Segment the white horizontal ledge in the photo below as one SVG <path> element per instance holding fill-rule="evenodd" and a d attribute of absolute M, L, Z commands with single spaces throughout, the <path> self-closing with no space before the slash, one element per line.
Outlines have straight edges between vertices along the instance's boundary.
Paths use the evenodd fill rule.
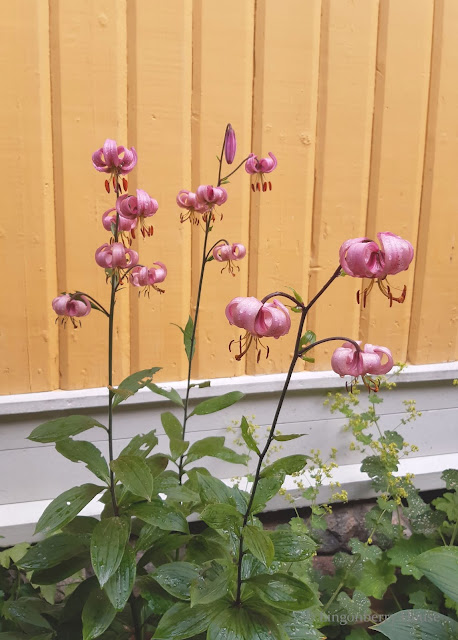
<path fill-rule="evenodd" d="M 103 387 L 89 389 L 65 391 L 61 390 L 45 392 L 0 396 L 0 416 L 97 408 L 106 406 L 107 398 L 107 389 Z M 199 390 L 199 400 L 237 390 L 242 390 L 246 393 L 260 395 L 278 392 L 283 388 L 286 373 L 211 379 L 211 386 Z M 421 365 L 409 365 L 394 378 L 398 384 L 406 384 L 437 383 L 458 378 L 458 361 L 444 363 Z M 332 371 L 323 371 L 313 372 L 306 371 L 294 373 L 288 391 L 314 391 L 335 389 L 344 386 L 344 380 Z M 167 399 L 146 389 L 142 389 L 123 406 L 160 404 L 169 403 Z M 161 382 L 157 385 L 166 389 L 172 387 L 177 390 L 181 397 L 185 396 L 186 380 L 172 382 Z"/>
<path fill-rule="evenodd" d="M 34 537 L 33 533 L 39 517 L 52 500 L 41 500 L 39 501 L 0 505 L 0 514 L 1 532 L 0 546 L 8 546 L 24 541 L 30 542 L 39 540 L 41 536 Z M 445 485 L 441 479 L 443 471 L 450 468 L 458 468 L 458 453 L 407 459 L 401 461 L 397 475 L 415 474 L 415 487 L 421 490 L 443 488 Z M 347 490 L 349 500 L 369 499 L 375 495 L 368 476 L 360 471 L 360 464 L 350 464 L 334 469 L 330 478 L 324 478 L 317 500 L 321 502 L 332 502 L 332 495 L 334 491 L 330 485 L 337 482 L 341 485 L 338 491 Z M 297 486 L 297 482 L 301 481 L 307 486 L 312 479 L 307 471 L 296 477 L 287 476 L 283 486 L 287 493 L 294 498 L 296 508 L 311 504 L 301 496 L 301 491 Z M 99 517 L 104 505 L 96 497 L 82 511 L 80 515 Z M 268 504 L 268 511 L 292 508 L 291 504 L 278 494 Z M 241 489 L 250 489 L 251 484 L 243 478 L 239 485 Z M 235 480 L 223 480 L 229 485 L 233 485 Z M 198 520 L 197 515 L 193 514 L 189 520 Z"/>

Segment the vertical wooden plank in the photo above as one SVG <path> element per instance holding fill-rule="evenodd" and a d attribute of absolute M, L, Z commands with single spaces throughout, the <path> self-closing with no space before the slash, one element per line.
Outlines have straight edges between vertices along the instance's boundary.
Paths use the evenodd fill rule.
<path fill-rule="evenodd" d="M 54 212 L 52 163 L 48 9 L 47 2 L 31 3 L 24 0 L 3 5 L 0 42 L 2 65 L 2 115 L 0 129 L 8 179 L 3 185 L 2 218 L 0 225 L 0 250 L 3 268 L 0 296 L 0 393 L 19 393 L 52 389 L 58 387 L 58 369 L 57 365 L 58 345 L 51 303 L 56 291 Z"/>
<path fill-rule="evenodd" d="M 372 149 L 367 224 L 367 236 L 376 240 L 376 233 L 388 230 L 409 240 L 415 247 L 419 218 L 430 73 L 433 8 L 433 0 L 408 0 L 401 3 L 390 0 L 381 0 L 380 11 Z M 389 309 L 389 301 L 375 288 L 369 296 L 366 308 L 361 308 L 361 337 L 364 342 L 388 346 L 397 362 L 406 360 L 414 275 L 414 264 L 409 270 L 389 279 L 391 287 L 407 286 L 407 298 L 404 304 L 393 303 L 393 307 Z M 354 281 L 354 289 L 358 289 L 358 283 Z"/>
<path fill-rule="evenodd" d="M 237 156 L 234 164 L 249 153 L 251 140 L 252 78 L 253 71 L 252 60 L 254 25 L 254 0 L 225 0 L 215 3 L 210 0 L 195 0 L 193 22 L 193 92 L 192 115 L 192 191 L 202 184 L 216 184 L 219 169 L 214 155 L 220 154 L 226 123 L 231 123 L 237 134 Z M 221 265 L 213 260 L 206 270 L 198 332 L 198 341 L 193 372 L 194 376 L 217 377 L 244 373 L 244 362 L 235 363 L 228 352 L 228 344 L 237 335 L 225 318 L 225 307 L 232 298 L 247 293 L 248 260 L 240 262 L 241 271 L 233 278 L 226 272 L 220 273 Z M 228 200 L 221 210 L 225 215 L 222 221 L 217 217 L 209 240 L 212 246 L 219 238 L 226 238 L 230 243 L 241 242 L 248 245 L 248 224 L 249 190 L 248 177 L 243 168 L 226 187 L 229 195 Z M 192 231 L 192 275 L 193 309 L 195 305 L 202 250 L 203 230 L 196 227 Z"/>
<path fill-rule="evenodd" d="M 140 236 L 137 244 L 141 262 L 150 266 L 158 260 L 166 264 L 169 275 L 162 286 L 166 292 L 162 295 L 153 291 L 150 298 L 139 298 L 132 289 L 132 326 L 131 343 L 132 371 L 157 365 L 163 367 L 157 379 L 172 380 L 186 378 L 187 364 L 181 333 L 170 323 L 185 324 L 189 314 L 191 241 L 189 225 L 181 225 L 175 198 L 180 189 L 189 188 L 191 175 L 191 91 L 192 69 L 192 0 L 184 2 L 154 3 L 147 0 L 128 2 L 128 28 L 129 138 L 137 148 L 139 160 L 134 178 L 130 185 L 130 192 L 135 193 L 134 185 L 144 189 L 159 202 L 159 209 L 152 221 L 155 229 L 154 236 L 145 240 Z"/>
<path fill-rule="evenodd" d="M 426 363 L 452 360 L 458 357 L 457 347 L 458 295 L 457 281 L 458 277 L 457 240 L 458 232 L 458 184 L 456 176 L 456 159 L 458 155 L 458 85 L 456 81 L 458 73 L 458 49 L 456 45 L 456 35 L 458 31 L 458 4 L 452 0 L 436 0 L 435 7 L 429 107 L 427 129 L 425 162 L 414 288 L 408 357 L 412 363 Z"/>
<path fill-rule="evenodd" d="M 315 196 L 314 207 L 310 292 L 313 296 L 328 279 L 339 264 L 338 248 L 346 239 L 365 235 L 365 230 L 368 189 L 374 91 L 378 12 L 378 0 L 324 0 L 323 7 L 321 40 Z M 309 316 L 308 327 L 316 332 L 318 338 L 341 335 L 357 338 L 359 329 L 359 310 L 355 298 L 355 281 L 348 277 L 336 281 L 312 310 Z M 337 344 L 328 342 L 314 352 L 317 369 L 330 369 L 330 356 Z"/>
<path fill-rule="evenodd" d="M 306 2 L 295 0 L 289 3 L 287 13 L 285 6 L 273 0 L 263 0 L 257 3 L 253 119 L 253 152 L 264 158 L 270 150 L 277 157 L 278 167 L 269 177 L 273 185 L 273 192 L 251 194 L 250 259 L 249 294 L 261 298 L 271 292 L 281 290 L 291 293 L 287 287 L 294 287 L 306 300 L 308 291 L 308 271 L 310 260 L 310 239 L 312 220 L 319 56 L 321 0 Z M 284 371 L 288 368 L 294 343 L 297 316 L 291 313 L 293 320 L 291 334 L 279 340 L 265 339 L 264 344 L 270 347 L 269 360 L 264 359 L 264 353 L 257 365 L 255 352 L 251 353 L 248 362 L 248 373 L 255 373 Z"/>
<path fill-rule="evenodd" d="M 94 170 L 91 161 L 93 151 L 102 146 L 105 138 L 113 138 L 120 144 L 127 145 L 126 91 L 126 0 L 85 0 L 75 3 L 51 0 L 50 8 L 55 190 L 56 206 L 57 256 L 59 290 L 86 290 L 105 305 L 109 305 L 109 290 L 103 270 L 95 263 L 94 256 L 96 248 L 109 240 L 109 235 L 101 225 L 102 212 L 114 206 L 115 196 L 104 191 L 105 175 Z M 61 363 L 61 388 L 81 388 L 107 385 L 107 319 L 101 314 L 93 312 L 83 322 L 83 327 L 75 331 L 70 326 L 60 332 Z M 116 311 L 114 375 L 114 382 L 118 383 L 129 371 L 129 290 L 120 293 Z"/>

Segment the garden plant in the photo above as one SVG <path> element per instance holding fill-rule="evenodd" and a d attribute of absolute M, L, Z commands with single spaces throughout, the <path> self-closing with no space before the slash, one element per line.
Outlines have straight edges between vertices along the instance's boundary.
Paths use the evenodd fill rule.
<path fill-rule="evenodd" d="M 343 241 L 334 271 L 308 303 L 295 290 L 268 292 L 262 299 L 241 296 L 227 302 L 226 320 L 238 330 L 229 346 L 238 361 L 254 348 L 257 360 L 269 354 L 269 339 L 295 332 L 295 343 L 288 371 L 266 438 L 260 439 L 247 416 L 240 416 L 240 431 L 245 450 L 227 446 L 224 437 L 207 437 L 191 444 L 187 441 L 188 421 L 222 410 L 242 400 L 244 393 L 234 392 L 198 401 L 198 389 L 211 383 L 193 383 L 192 369 L 206 269 L 219 268 L 235 277 L 247 252 L 243 244 L 223 237 L 221 220 L 230 178 L 241 169 L 250 174 L 255 197 L 268 197 L 277 160 L 273 153 L 262 159 L 250 152 L 234 169 L 237 136 L 228 124 L 218 159 L 216 185 L 201 185 L 193 192 L 181 189 L 176 200 L 182 223 L 191 222 L 204 235 L 195 312 L 181 329 L 189 368 L 184 395 L 153 382 L 158 366 L 134 373 L 118 384 L 113 380 L 114 322 L 118 295 L 128 286 L 148 295 L 164 295 L 168 268 L 159 260 L 150 267 L 142 264 L 131 240 L 141 235 L 146 242 L 153 235 L 152 218 L 159 210 L 158 202 L 140 189 L 130 196 L 126 176 L 137 166 L 137 153 L 109 139 L 91 157 L 95 169 L 106 176 L 104 187 L 114 206 L 101 215 L 110 240 L 95 250 L 95 259 L 106 277 L 109 292 L 107 304 L 80 290 L 60 294 L 51 302 L 58 320 L 73 330 L 94 310 L 107 317 L 107 424 L 84 415 L 70 415 L 39 425 L 29 437 L 36 443 L 55 443 L 56 451 L 73 462 L 83 462 L 95 477 L 94 482 L 71 488 L 53 500 L 39 519 L 36 530 L 44 539 L 33 545 L 23 543 L 0 553 L 0 640 L 35 639 L 83 640 L 102 639 L 313 640 L 336 637 L 357 640 L 386 636 L 392 640 L 458 639 L 458 552 L 458 471 L 445 471 L 446 493 L 429 504 L 423 501 L 410 478 L 396 475 L 400 459 L 415 450 L 395 429 L 384 429 L 377 407 L 392 384 L 384 377 L 395 365 L 388 347 L 365 344 L 346 336 L 317 337 L 313 330 L 305 330 L 308 311 L 346 275 L 359 281 L 355 301 L 364 306 L 374 284 L 387 299 L 387 308 L 406 299 L 406 287 L 398 291 L 386 279 L 408 268 L 414 255 L 411 243 L 390 232 L 378 233 L 379 244 L 365 237 Z M 330 364 L 337 375 L 348 376 L 347 391 L 329 397 L 330 410 L 342 412 L 354 437 L 351 447 L 367 452 L 360 469 L 369 475 L 378 500 L 367 515 L 367 539 L 349 541 L 350 552 L 335 554 L 333 575 L 322 574 L 313 565 L 329 506 L 316 503 L 321 482 L 332 470 L 318 452 L 306 451 L 269 461 L 271 446 L 302 435 L 281 435 L 276 427 L 296 364 L 313 361 L 309 353 L 328 341 L 337 343 Z M 135 436 L 116 458 L 113 449 L 116 409 L 142 388 L 169 400 L 172 410 L 162 413 L 161 423 L 169 442 L 169 452 L 157 451 L 157 429 Z M 259 515 L 291 475 L 296 477 L 301 495 L 311 503 L 311 517 L 306 521 L 297 512 L 290 522 L 273 531 L 264 529 Z M 256 463 L 244 486 L 214 478 L 202 461 L 206 455 L 237 464 Z M 92 442 L 73 438 L 95 427 L 107 432 L 108 460 Z M 97 496 L 104 506 L 100 519 L 78 515 Z M 407 401 L 401 425 L 418 417 L 414 404 Z M 305 488 L 301 475 L 308 467 L 313 484 Z M 360 411 L 359 380 L 367 397 Z M 195 513 L 201 525 L 188 522 Z"/>

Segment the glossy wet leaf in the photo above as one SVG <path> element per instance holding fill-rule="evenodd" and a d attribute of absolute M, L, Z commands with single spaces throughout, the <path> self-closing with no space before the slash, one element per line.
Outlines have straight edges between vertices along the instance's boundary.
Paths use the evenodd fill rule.
<path fill-rule="evenodd" d="M 269 477 L 279 475 L 290 475 L 302 471 L 306 465 L 309 458 L 309 456 L 300 454 L 294 454 L 296 455 L 287 456 L 278 460 L 262 469 L 261 478 Z"/>
<path fill-rule="evenodd" d="M 412 609 L 410 610 L 400 611 L 392 615 L 386 620 L 379 624 L 370 627 L 383 634 L 391 640 L 456 640 L 458 637 L 458 623 L 452 619 L 437 612 L 425 609 Z"/>
<path fill-rule="evenodd" d="M 283 483 L 283 477 L 273 476 L 271 477 L 261 478 L 258 483 L 251 509 L 251 513 L 255 514 L 263 510 L 267 502 L 277 494 Z"/>
<path fill-rule="evenodd" d="M 161 414 L 161 422 L 165 432 L 169 439 L 182 439 L 182 435 L 183 429 L 182 425 L 180 421 L 175 415 L 170 412 L 165 412 Z"/>
<path fill-rule="evenodd" d="M 131 594 L 135 580 L 136 574 L 136 557 L 135 552 L 131 546 L 127 544 L 124 551 L 121 562 L 116 570 L 106 583 L 104 587 L 105 592 L 114 608 L 118 611 L 123 610 Z"/>
<path fill-rule="evenodd" d="M 455 602 L 458 602 L 458 547 L 440 547 L 426 551 L 413 561 L 415 566 L 434 584 L 447 596 Z"/>
<path fill-rule="evenodd" d="M 197 405 L 190 415 L 207 415 L 224 409 L 234 404 L 242 399 L 246 395 L 238 391 L 233 391 L 214 398 L 211 398 L 203 401 Z"/>
<path fill-rule="evenodd" d="M 288 574 L 280 573 L 270 575 L 262 574 L 251 577 L 246 581 L 249 585 L 255 588 L 257 593 L 261 599 L 269 605 L 290 611 L 305 609 L 317 603 L 317 599 L 315 594 L 309 586 L 300 580 Z"/>
<path fill-rule="evenodd" d="M 9 600 L 3 604 L 2 615 L 5 618 L 14 621 L 21 629 L 30 634 L 35 634 L 39 633 L 41 629 L 50 630 L 51 626 L 42 614 L 52 611 L 53 607 L 43 600 L 35 597 L 20 597 L 14 600 Z"/>
<path fill-rule="evenodd" d="M 190 595 L 191 583 L 198 577 L 198 569 L 193 564 L 186 562 L 171 562 L 163 565 L 157 568 L 152 577 L 160 584 L 162 588 L 175 597 L 182 600 L 190 600 Z"/>
<path fill-rule="evenodd" d="M 356 588 L 351 597 L 346 592 L 341 592 L 337 597 L 328 610 L 328 611 L 332 621 L 332 616 L 342 617 L 347 620 L 363 620 L 371 615 L 370 601 L 368 597 L 358 590 Z"/>
<path fill-rule="evenodd" d="M 447 469 L 442 473 L 441 478 L 446 484 L 446 488 L 449 490 L 453 490 L 458 489 L 458 469 Z"/>
<path fill-rule="evenodd" d="M 151 499 L 153 491 L 153 477 L 146 462 L 138 456 L 131 455 L 129 456 L 121 456 L 117 459 L 111 462 L 111 467 L 115 474 L 116 480 L 120 481 L 130 492 L 147 500 Z"/>
<path fill-rule="evenodd" d="M 103 424 L 91 417 L 82 415 L 73 415 L 55 419 L 40 425 L 33 430 L 28 439 L 35 442 L 44 443 L 58 442 L 67 438 L 78 434 L 95 427 L 106 429 Z"/>
<path fill-rule="evenodd" d="M 245 464 L 248 460 L 248 456 L 236 452 L 224 446 L 225 442 L 224 436 L 211 436 L 202 439 L 192 444 L 186 455 L 186 464 L 193 462 L 206 456 L 215 457 L 236 464 Z"/>
<path fill-rule="evenodd" d="M 244 546 L 258 559 L 264 564 L 269 567 L 273 561 L 274 555 L 274 546 L 272 541 L 267 532 L 259 528 L 252 525 L 248 525 L 243 528 L 243 536 Z"/>
<path fill-rule="evenodd" d="M 202 520 L 210 527 L 214 529 L 233 530 L 237 529 L 243 523 L 243 516 L 233 505 L 223 503 L 225 504 L 211 504 L 204 508 L 200 515 Z"/>
<path fill-rule="evenodd" d="M 31 579 L 32 584 L 45 585 L 54 585 L 74 575 L 90 565 L 90 560 L 89 547 L 86 550 L 52 567 L 34 570 Z"/>
<path fill-rule="evenodd" d="M 118 567 L 123 556 L 126 544 L 129 538 L 130 530 L 129 522 L 125 518 L 115 517 L 103 519 L 94 529 L 91 540 L 91 558 L 93 569 L 102 587 L 114 573 Z"/>
<path fill-rule="evenodd" d="M 117 406 L 128 398 L 132 396 L 147 385 L 152 379 L 155 373 L 159 372 L 161 367 L 155 367 L 139 371 L 129 376 L 122 381 L 118 387 L 118 389 L 114 389 L 113 407 Z"/>
<path fill-rule="evenodd" d="M 282 562 L 295 562 L 303 560 L 310 557 L 315 553 L 317 546 L 314 540 L 304 533 L 300 532 L 295 532 L 291 530 L 280 530 L 269 533 L 274 547 L 275 559 Z"/>
<path fill-rule="evenodd" d="M 109 484 L 110 480 L 108 465 L 100 450 L 95 445 L 90 442 L 70 439 L 72 438 L 67 438 L 56 443 L 56 450 L 62 455 L 73 462 L 83 462 L 88 470 L 90 471 L 105 483 Z"/>
<path fill-rule="evenodd" d="M 29 549 L 25 555 L 17 562 L 18 566 L 27 571 L 38 569 L 44 569 L 53 567 L 68 559 L 85 551 L 88 547 L 88 543 L 77 536 L 63 533 L 60 533 L 39 542 Z"/>
<path fill-rule="evenodd" d="M 267 610 L 263 610 L 259 607 L 251 608 L 246 604 L 239 607 L 234 607 L 229 604 L 226 609 L 220 612 L 210 623 L 207 634 L 207 640 L 285 640 L 285 636 L 279 624 Z"/>
<path fill-rule="evenodd" d="M 191 608 L 188 603 L 178 602 L 165 612 L 160 620 L 153 638 L 164 640 L 184 640 L 197 635 L 205 631 L 214 616 L 217 616 L 221 607 L 218 602 L 211 605 L 199 605 Z"/>
<path fill-rule="evenodd" d="M 39 520 L 36 526 L 35 533 L 51 533 L 63 527 L 76 517 L 81 510 L 97 495 L 103 491 L 104 487 L 88 483 L 75 487 L 66 491 L 52 501 L 45 510 Z"/>
<path fill-rule="evenodd" d="M 152 391 L 152 392 L 162 396 L 168 399 L 175 404 L 181 407 L 185 406 L 179 394 L 176 390 L 172 388 L 169 390 L 160 387 L 153 383 L 148 383 L 146 387 Z"/>
<path fill-rule="evenodd" d="M 378 546 L 366 544 L 355 538 L 349 540 L 349 545 L 354 555 L 358 554 L 363 562 L 369 561 L 374 563 L 378 561 L 382 556 L 382 550 Z"/>
<path fill-rule="evenodd" d="M 236 569 L 235 565 L 223 566 L 213 561 L 210 567 L 203 569 L 200 574 L 191 584 L 190 594 L 191 600 L 191 606 L 209 604 L 222 598 L 227 595 L 230 585 L 235 579 L 236 573 Z"/>
<path fill-rule="evenodd" d="M 244 415 L 241 421 L 241 431 L 243 439 L 249 450 L 254 451 L 259 457 L 260 453 L 259 448 L 251 432 L 250 425 Z"/>
<path fill-rule="evenodd" d="M 107 595 L 101 589 L 94 589 L 90 594 L 83 608 L 82 614 L 83 632 L 83 640 L 92 640 L 99 637 L 110 625 L 114 619 L 116 614 L 116 610 L 112 605 Z"/>
<path fill-rule="evenodd" d="M 393 566 L 390 566 L 383 558 L 375 563 L 369 562 L 364 563 L 362 576 L 360 581 L 358 587 L 365 595 L 381 600 L 390 585 L 396 582 L 395 570 Z"/>
<path fill-rule="evenodd" d="M 220 480 L 211 476 L 204 475 L 198 472 L 196 475 L 202 500 L 205 503 L 223 503 L 234 504 L 234 500 L 230 488 Z"/>
<path fill-rule="evenodd" d="M 139 503 L 129 506 L 129 514 L 137 517 L 146 523 L 154 525 L 161 529 L 168 531 L 177 531 L 185 533 L 189 533 L 189 527 L 186 520 L 182 514 L 175 509 L 165 504 L 159 499 L 154 499 L 149 503 Z"/>
<path fill-rule="evenodd" d="M 436 546 L 434 541 L 418 534 L 414 534 L 408 539 L 401 538 L 395 541 L 393 547 L 386 552 L 389 559 L 389 564 L 400 568 L 403 575 L 411 575 L 418 580 L 422 577 L 422 573 L 416 564 L 416 559 L 424 552 Z M 458 573 L 458 563 L 456 568 Z"/>
<path fill-rule="evenodd" d="M 133 455 L 145 458 L 149 455 L 153 448 L 157 446 L 158 440 L 155 430 L 153 430 L 145 434 L 139 434 L 133 437 L 124 449 L 120 452 L 120 457 Z"/>
<path fill-rule="evenodd" d="M 320 619 L 319 612 L 312 608 L 300 611 L 290 612 L 288 620 L 284 622 L 283 626 L 289 640 L 324 640 L 324 634 L 315 626 L 320 624 Z M 345 639 L 348 640 L 348 635 Z"/>

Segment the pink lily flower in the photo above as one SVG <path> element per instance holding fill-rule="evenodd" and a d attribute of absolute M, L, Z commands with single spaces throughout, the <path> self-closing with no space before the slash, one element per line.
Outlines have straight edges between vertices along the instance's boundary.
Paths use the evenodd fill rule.
<path fill-rule="evenodd" d="M 265 348 L 267 358 L 270 350 L 260 343 L 260 338 L 267 337 L 273 337 L 277 339 L 289 333 L 291 322 L 288 309 L 276 299 L 263 303 L 255 297 L 235 297 L 227 306 L 225 312 L 230 324 L 246 330 L 246 334 L 237 341 L 239 345 L 239 354 L 234 357 L 239 360 L 245 355 L 253 340 L 258 350 L 257 362 L 259 362 L 261 352 L 259 347 Z"/>
<path fill-rule="evenodd" d="M 122 195 L 117 199 L 116 208 L 120 216 L 132 220 L 139 220 L 141 227 L 141 232 L 143 237 L 152 235 L 154 231 L 152 224 L 148 228 L 145 224 L 145 219 L 154 215 L 158 209 L 158 204 L 156 200 L 152 198 L 144 190 L 136 189 L 136 196 L 126 194 Z"/>
<path fill-rule="evenodd" d="M 225 158 L 227 164 L 232 164 L 234 160 L 236 152 L 236 139 L 235 132 L 231 125 L 232 124 L 228 124 L 226 129 L 224 150 L 225 148 Z"/>
<path fill-rule="evenodd" d="M 156 286 L 159 283 L 164 281 L 167 275 L 167 271 L 166 267 L 163 263 L 158 261 L 153 264 L 157 265 L 150 268 L 143 266 L 135 266 L 130 273 L 129 281 L 133 286 L 140 287 L 146 287 L 145 292 L 149 294 L 149 287 L 152 287 L 160 293 L 164 293 L 164 291 Z"/>
<path fill-rule="evenodd" d="M 200 224 L 201 215 L 206 213 L 209 209 L 207 205 L 199 201 L 196 194 L 187 190 L 181 190 L 176 197 L 176 201 L 179 207 L 186 210 L 186 212 L 180 214 L 180 220 L 182 223 L 189 219 L 192 224 Z"/>
<path fill-rule="evenodd" d="M 212 253 L 214 259 L 220 262 L 227 262 L 227 265 L 222 268 L 221 273 L 227 268 L 229 273 L 233 276 L 235 276 L 233 262 L 244 258 L 246 254 L 246 248 L 241 243 L 235 243 L 231 245 L 224 242 L 214 246 Z M 240 267 L 236 266 L 237 270 L 240 271 Z"/>
<path fill-rule="evenodd" d="M 75 318 L 83 317 L 88 315 L 92 309 L 91 304 L 88 298 L 82 294 L 77 294 L 73 296 L 69 294 L 64 294 L 54 298 L 52 302 L 52 307 L 56 314 L 63 317 L 63 322 L 65 322 L 66 318 L 70 318 L 75 329 L 78 326 L 75 320 Z"/>
<path fill-rule="evenodd" d="M 360 375 L 367 387 L 373 391 L 377 391 L 379 387 L 379 383 L 369 378 L 365 377 L 369 375 L 381 376 L 389 372 L 394 364 L 391 352 L 388 348 L 374 345 L 368 344 L 358 352 L 354 344 L 345 341 L 342 346 L 337 348 L 334 352 L 331 358 L 331 368 L 342 377 L 348 375 L 352 376 L 354 383 Z M 381 361 L 386 358 L 385 362 Z"/>
<path fill-rule="evenodd" d="M 394 298 L 387 280 L 387 275 L 394 275 L 408 268 L 414 256 L 414 251 L 410 242 L 390 232 L 382 232 L 377 234 L 381 248 L 373 241 L 368 238 L 357 238 L 348 240 L 341 245 L 339 252 L 340 263 L 344 272 L 353 277 L 364 278 L 371 278 L 371 282 L 368 287 L 357 293 L 358 304 L 362 296 L 364 307 L 368 295 L 372 288 L 375 280 L 383 294 L 389 299 L 391 307 L 394 301 L 401 303 L 406 299 L 406 285 L 399 296 Z"/>
<path fill-rule="evenodd" d="M 127 249 L 121 242 L 115 242 L 111 244 L 105 243 L 96 250 L 95 257 L 96 263 L 105 269 L 126 268 L 135 266 L 138 262 L 139 257 L 137 252 L 131 249 Z"/>
<path fill-rule="evenodd" d="M 135 166 L 137 162 L 137 154 L 134 147 L 129 150 L 123 146 L 118 146 L 115 140 L 107 139 L 102 147 L 93 153 L 92 160 L 94 168 L 98 171 L 112 174 L 117 176 L 129 173 Z"/>
<path fill-rule="evenodd" d="M 116 220 L 118 216 L 118 232 L 122 235 L 127 234 L 133 232 L 137 225 L 137 218 L 131 219 L 127 218 L 121 215 L 117 216 L 115 208 L 111 208 L 105 212 L 102 216 L 102 223 L 105 229 L 111 232 L 113 225 L 116 225 Z"/>
<path fill-rule="evenodd" d="M 272 172 L 277 166 L 277 160 L 273 153 L 268 152 L 269 158 L 263 158 L 259 160 L 257 155 L 251 153 L 245 164 L 245 168 L 246 172 L 252 175 L 260 174 L 261 182 L 260 182 L 256 180 L 256 188 L 259 192 L 261 189 L 261 184 L 262 182 L 262 191 L 266 191 L 268 186 L 270 191 L 272 189 L 272 185 L 270 181 L 266 182 L 264 179 L 264 174 Z M 254 183 L 252 183 L 251 187 L 254 192 L 255 190 Z"/>

